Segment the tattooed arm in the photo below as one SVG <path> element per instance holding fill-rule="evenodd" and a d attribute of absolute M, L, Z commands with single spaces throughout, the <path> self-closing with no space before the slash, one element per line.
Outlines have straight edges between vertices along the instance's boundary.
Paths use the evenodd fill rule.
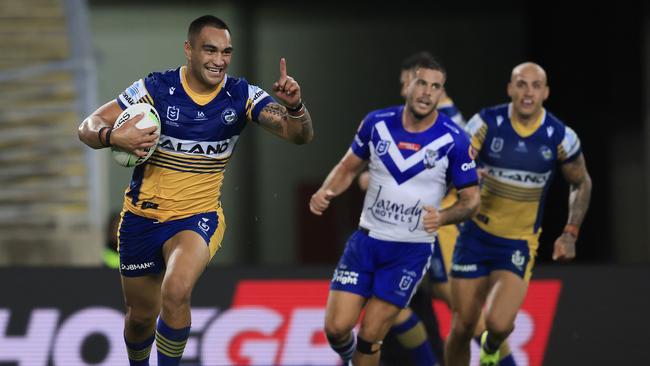
<path fill-rule="evenodd" d="M 296 112 L 289 112 L 287 108 L 277 103 L 271 103 L 264 107 L 260 113 L 258 120 L 259 124 L 267 130 L 276 135 L 288 141 L 298 144 L 304 144 L 310 142 L 313 138 L 313 134 L 312 121 L 308 110 L 301 101 L 302 106 L 300 110 Z"/>
<path fill-rule="evenodd" d="M 567 223 L 563 233 L 556 239 L 553 255 L 553 260 L 572 260 L 575 256 L 575 244 L 578 234 L 578 230 L 583 221 L 589 205 L 591 193 L 592 185 L 591 179 L 587 170 L 584 157 L 582 154 L 574 160 L 566 164 L 562 165 L 562 174 L 570 185 L 569 202 L 569 213 Z"/>

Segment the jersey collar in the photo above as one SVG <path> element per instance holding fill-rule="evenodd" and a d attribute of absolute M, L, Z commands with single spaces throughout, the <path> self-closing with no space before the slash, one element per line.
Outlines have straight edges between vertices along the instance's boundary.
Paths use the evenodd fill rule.
<path fill-rule="evenodd" d="M 202 94 L 198 93 L 191 89 L 187 81 L 186 76 L 187 69 L 186 66 L 182 66 L 179 71 L 181 84 L 183 88 L 189 97 L 197 104 L 203 106 L 207 104 L 213 100 L 219 93 L 222 88 L 227 82 L 227 74 L 222 81 L 215 90 L 207 94 Z"/>

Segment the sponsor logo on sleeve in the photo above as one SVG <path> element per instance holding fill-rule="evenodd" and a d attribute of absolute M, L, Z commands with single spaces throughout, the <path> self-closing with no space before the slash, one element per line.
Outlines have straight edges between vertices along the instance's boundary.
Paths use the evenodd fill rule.
<path fill-rule="evenodd" d="M 122 93 L 121 93 L 119 97 L 123 104 L 128 105 L 133 105 L 139 101 L 148 94 L 146 88 L 142 79 L 135 82 L 130 86 Z"/>
<path fill-rule="evenodd" d="M 467 163 L 463 163 L 461 166 L 461 170 L 463 171 L 467 171 L 476 167 L 476 163 L 473 159 L 472 161 Z"/>
<path fill-rule="evenodd" d="M 269 96 L 264 90 L 258 87 L 253 85 L 249 85 L 249 98 L 251 99 L 251 103 L 253 107 L 258 103 L 265 98 Z"/>

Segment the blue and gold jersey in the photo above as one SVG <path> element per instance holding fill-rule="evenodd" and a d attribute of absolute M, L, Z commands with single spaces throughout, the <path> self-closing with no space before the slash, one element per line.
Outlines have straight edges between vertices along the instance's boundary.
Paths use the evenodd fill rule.
<path fill-rule="evenodd" d="M 529 129 L 512 118 L 512 104 L 505 104 L 494 107 L 483 109 L 468 122 L 466 129 L 470 136 L 473 148 L 477 150 L 477 159 L 487 171 L 488 175 L 483 180 L 481 190 L 481 203 L 478 215 L 473 220 L 483 230 L 493 235 L 510 239 L 521 239 L 536 243 L 540 232 L 544 201 L 555 171 L 556 165 L 571 161 L 581 154 L 580 142 L 575 132 L 550 113 L 544 109 L 539 119 Z"/>
<path fill-rule="evenodd" d="M 116 98 L 122 110 L 133 104 L 143 102 L 153 105 L 159 113 L 161 120 L 161 133 L 158 145 L 154 153 L 147 162 L 135 168 L 130 185 L 125 192 L 125 209 L 138 215 L 161 221 L 184 218 L 199 213 L 214 211 L 220 206 L 220 193 L 225 167 L 233 152 L 241 132 L 249 121 L 256 121 L 262 108 L 274 100 L 264 91 L 241 78 L 226 77 L 214 92 L 208 95 L 201 95 L 191 90 L 185 78 L 186 68 L 182 67 L 175 70 L 153 73 L 143 79 L 139 79 Z"/>
<path fill-rule="evenodd" d="M 443 113 L 449 117 L 454 122 L 461 127 L 464 128 L 466 124 L 466 122 L 461 112 L 454 103 L 452 99 L 446 96 L 440 100 L 437 106 L 437 110 Z"/>

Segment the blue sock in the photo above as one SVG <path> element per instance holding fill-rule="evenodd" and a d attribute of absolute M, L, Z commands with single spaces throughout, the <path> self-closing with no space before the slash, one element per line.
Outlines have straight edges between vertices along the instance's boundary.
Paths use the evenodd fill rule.
<path fill-rule="evenodd" d="M 170 327 L 164 322 L 162 318 L 158 319 L 156 334 L 156 342 L 159 366 L 179 366 L 187 340 L 189 337 L 190 327 L 179 329 L 174 329 Z"/>
<path fill-rule="evenodd" d="M 507 356 L 503 358 L 499 361 L 499 366 L 516 366 L 515 360 L 514 359 L 512 353 Z"/>
<path fill-rule="evenodd" d="M 438 361 L 428 340 L 426 331 L 422 323 L 415 313 L 412 313 L 410 317 L 402 324 L 394 325 L 390 330 L 395 333 L 400 343 L 406 348 L 417 366 L 429 366 L 437 364 Z"/>
<path fill-rule="evenodd" d="M 130 366 L 149 366 L 149 358 L 151 350 L 151 346 L 153 342 L 155 337 L 153 335 L 145 341 L 138 343 L 134 343 L 130 342 L 125 339 L 125 343 L 127 348 L 127 352 Z"/>

